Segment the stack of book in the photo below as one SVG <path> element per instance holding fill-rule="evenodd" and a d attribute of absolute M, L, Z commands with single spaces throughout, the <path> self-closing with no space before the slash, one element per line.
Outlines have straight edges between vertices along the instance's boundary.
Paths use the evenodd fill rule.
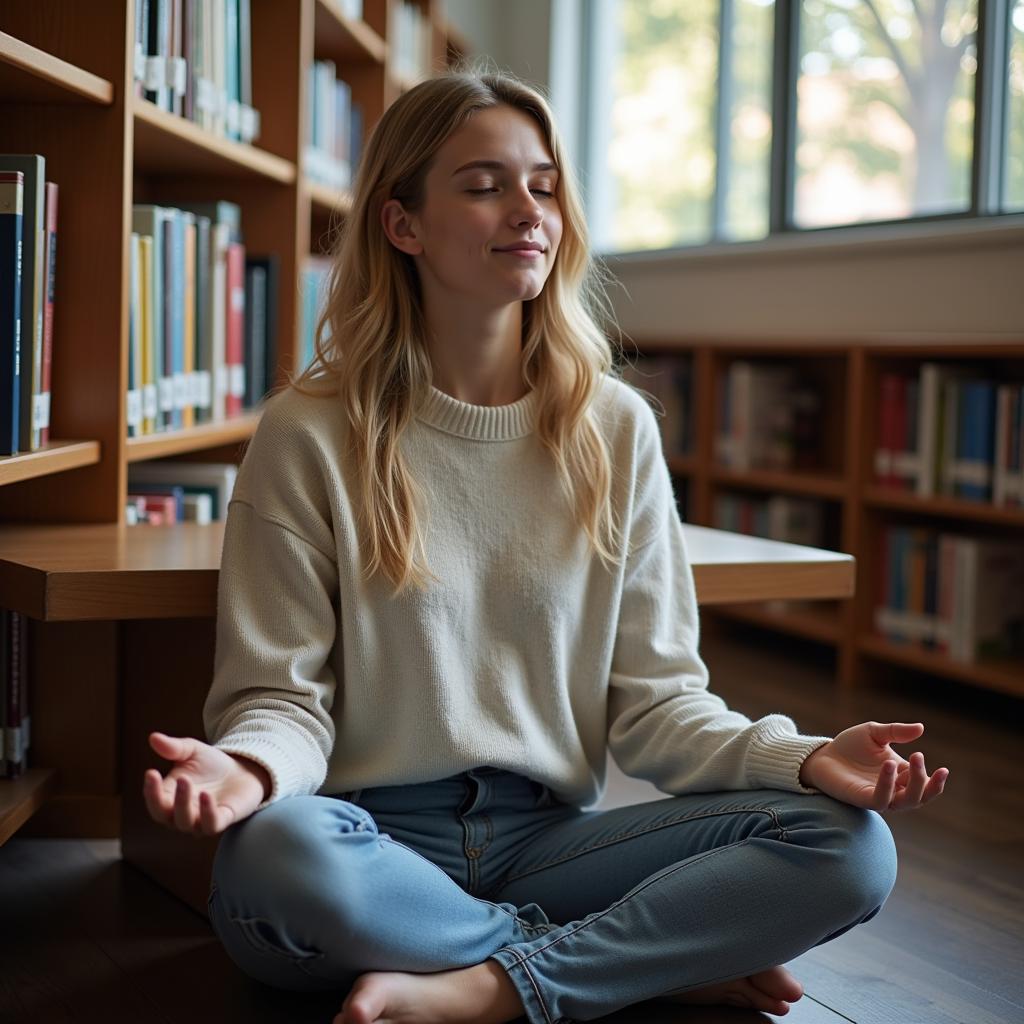
<path fill-rule="evenodd" d="M 315 336 L 316 324 L 325 307 L 328 297 L 328 278 L 331 265 L 331 258 L 319 256 L 308 256 L 301 271 L 301 323 L 298 344 L 297 362 L 301 370 L 307 368 L 315 358 Z M 331 335 L 328 322 L 323 341 L 327 343 Z"/>
<path fill-rule="evenodd" d="M 214 201 L 170 206 L 140 205 L 133 207 L 133 231 L 131 235 L 129 346 L 127 409 L 128 436 L 132 437 L 225 420 L 259 404 L 274 382 L 276 362 L 276 331 L 279 260 L 276 254 L 247 255 L 242 237 L 240 208 L 234 203 Z"/>
<path fill-rule="evenodd" d="M 0 778 L 14 779 L 23 775 L 28 766 L 27 753 L 30 745 L 29 644 L 29 625 L 27 616 L 17 611 L 0 609 Z"/>
<path fill-rule="evenodd" d="M 393 71 L 399 76 L 415 81 L 428 77 L 432 72 L 432 26 L 418 5 L 407 0 L 401 0 L 393 9 L 394 23 L 393 43 L 389 38 Z"/>
<path fill-rule="evenodd" d="M 237 473 L 237 465 L 230 463 L 199 463 L 176 461 L 135 462 L 129 466 L 126 523 L 130 525 L 164 525 L 182 522 L 208 523 L 225 520 Z"/>
<path fill-rule="evenodd" d="M 820 500 L 779 495 L 763 498 L 756 498 L 722 493 L 715 496 L 713 510 L 714 526 L 719 529 L 775 540 L 815 547 L 824 547 L 824 506 Z"/>
<path fill-rule="evenodd" d="M 915 493 L 921 497 L 946 496 L 1010 507 L 1024 507 L 1024 470 L 1021 451 L 1024 446 L 1024 384 L 991 380 L 976 368 L 924 361 L 917 373 L 887 372 L 880 377 L 879 431 L 874 463 L 876 481 L 885 487 Z"/>
<path fill-rule="evenodd" d="M 45 156 L 39 154 L 0 154 L 0 456 L 36 451 L 49 442 L 57 230 L 58 184 L 46 180 Z"/>
<path fill-rule="evenodd" d="M 947 655 L 952 660 L 970 663 L 990 658 L 1013 657 L 1024 654 L 1024 546 L 1017 541 L 947 534 L 931 528 L 889 525 L 881 531 L 874 619 L 876 631 L 895 643 L 917 646 Z"/>
<path fill-rule="evenodd" d="M 351 186 L 361 153 L 363 130 L 363 112 L 361 106 L 353 101 L 350 84 L 337 78 L 335 62 L 329 60 L 314 61 L 309 70 L 308 92 L 310 99 L 310 112 L 308 120 L 310 136 L 304 151 L 304 171 L 309 178 L 337 189 L 345 189 Z"/>
<path fill-rule="evenodd" d="M 734 360 L 719 379 L 718 416 L 715 440 L 716 458 L 720 466 L 742 471 L 753 469 L 787 470 L 820 468 L 820 455 L 822 402 L 814 387 L 801 380 L 798 370 L 789 365 Z"/>
<path fill-rule="evenodd" d="M 248 143 L 260 137 L 260 116 L 252 105 L 251 0 L 134 0 L 134 88 L 136 96 L 143 96 L 165 111 L 180 115 L 219 136 Z"/>
<path fill-rule="evenodd" d="M 678 355 L 641 356 L 622 366 L 621 373 L 623 380 L 643 392 L 659 417 L 664 453 L 667 457 L 691 453 L 692 440 L 691 394 L 692 386 L 692 357 Z"/>

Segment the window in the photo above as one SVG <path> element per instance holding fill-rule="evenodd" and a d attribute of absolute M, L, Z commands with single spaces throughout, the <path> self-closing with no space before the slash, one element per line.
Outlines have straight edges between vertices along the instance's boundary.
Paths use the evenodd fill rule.
<path fill-rule="evenodd" d="M 757 239 L 771 234 L 857 224 L 986 215 L 1024 210 L 1024 0 L 593 0 L 580 5 L 586 43 L 583 58 L 583 163 L 589 219 L 597 252 L 618 253 Z"/>

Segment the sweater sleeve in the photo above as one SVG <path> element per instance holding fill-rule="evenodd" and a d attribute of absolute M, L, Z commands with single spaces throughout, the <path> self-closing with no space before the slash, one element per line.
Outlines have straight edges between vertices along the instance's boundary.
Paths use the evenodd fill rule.
<path fill-rule="evenodd" d="M 272 789 L 257 810 L 288 796 L 314 794 L 323 783 L 336 732 L 331 713 L 338 684 L 330 660 L 338 628 L 338 567 L 329 506 L 324 489 L 323 457 L 316 442 L 317 428 L 308 408 L 272 401 L 265 410 L 238 473 L 226 520 L 218 586 L 214 675 L 204 708 L 204 726 L 209 743 L 221 750 L 246 757 L 264 766 L 272 779 Z"/>
<path fill-rule="evenodd" d="M 262 765 L 272 777 L 272 791 L 256 810 L 287 796 L 313 794 L 322 785 L 336 732 L 330 715 L 337 683 L 328 661 L 336 630 L 337 567 L 333 559 L 285 525 L 259 515 L 250 503 L 235 499 L 230 503 L 218 586 L 214 676 L 204 707 L 204 725 L 209 742 L 219 750 L 244 756 Z"/>
<path fill-rule="evenodd" d="M 699 622 L 694 581 L 668 471 L 657 436 L 651 438 L 652 413 L 640 457 L 648 464 L 639 475 L 643 493 L 638 492 L 636 521 L 655 526 L 653 534 L 631 550 L 627 558 L 609 686 L 608 746 L 617 764 L 628 775 L 646 780 L 670 795 L 712 791 L 769 788 L 806 793 L 819 792 L 799 782 L 799 770 L 806 757 L 831 737 L 799 735 L 792 718 L 774 713 L 754 721 L 733 710 L 708 689 L 708 670 L 698 652 Z"/>

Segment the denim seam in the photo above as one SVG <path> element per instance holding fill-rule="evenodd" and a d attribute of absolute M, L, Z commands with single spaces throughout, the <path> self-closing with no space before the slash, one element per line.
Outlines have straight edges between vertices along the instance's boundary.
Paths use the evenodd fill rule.
<path fill-rule="evenodd" d="M 554 1022 L 544 1000 L 539 987 L 526 962 L 526 958 L 522 956 L 514 949 L 510 947 L 504 947 L 500 952 L 508 953 L 515 961 L 512 967 L 522 967 L 525 975 L 529 981 L 538 1002 L 546 1020 L 551 1024 L 558 1024 L 558 1022 Z"/>
<path fill-rule="evenodd" d="M 497 884 L 490 889 L 487 893 L 495 892 L 511 882 L 523 878 L 557 864 L 565 862 L 593 850 L 612 845 L 625 840 L 673 825 L 703 818 L 721 816 L 727 814 L 757 812 L 769 815 L 773 821 L 782 841 L 787 841 L 787 834 L 779 819 L 778 811 L 774 808 L 754 807 L 742 807 L 727 810 L 686 815 L 651 826 L 611 836 L 592 845 L 575 850 L 560 857 L 531 868 L 527 871 L 506 876 Z"/>
<path fill-rule="evenodd" d="M 656 878 L 650 878 L 635 889 L 627 896 L 630 900 L 656 881 L 660 881 L 672 875 L 677 871 L 721 853 L 749 843 L 749 838 L 710 851 L 698 857 L 689 859 L 678 865 L 672 870 L 660 875 Z M 520 962 L 525 969 L 527 960 L 545 951 L 564 939 L 589 926 L 623 905 L 627 901 L 627 897 L 622 897 L 595 917 L 588 917 L 584 922 L 570 932 L 560 934 L 544 946 L 523 955 Z M 713 982 L 702 982 L 703 986 Z"/>

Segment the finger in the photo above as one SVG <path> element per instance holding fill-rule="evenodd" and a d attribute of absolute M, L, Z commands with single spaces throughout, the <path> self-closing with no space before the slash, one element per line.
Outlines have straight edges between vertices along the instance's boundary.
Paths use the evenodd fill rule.
<path fill-rule="evenodd" d="M 901 807 L 916 807 L 920 805 L 924 791 L 928 781 L 924 755 L 916 751 L 911 757 L 911 768 L 907 779 L 907 783 L 900 802 Z"/>
<path fill-rule="evenodd" d="M 195 741 L 188 737 L 174 737 L 158 732 L 152 732 L 150 736 L 151 745 L 158 754 L 168 760 L 176 762 L 186 760 L 193 755 L 195 748 Z"/>
<path fill-rule="evenodd" d="M 194 825 L 195 817 L 192 808 L 192 788 L 188 779 L 183 776 L 178 779 L 174 807 L 174 822 L 176 827 L 184 831 L 191 831 Z"/>
<path fill-rule="evenodd" d="M 882 727 L 887 733 L 887 742 L 902 743 L 908 743 L 920 737 L 924 731 L 924 723 L 886 723 Z"/>
<path fill-rule="evenodd" d="M 229 817 L 224 808 L 216 802 L 213 796 L 207 791 L 201 791 L 199 797 L 201 826 L 201 830 L 204 835 L 212 836 L 224 830 L 227 824 Z"/>
<path fill-rule="evenodd" d="M 872 807 L 877 811 L 889 809 L 893 799 L 896 781 L 896 765 L 894 761 L 888 759 L 881 767 L 875 789 Z"/>
<path fill-rule="evenodd" d="M 944 768 L 940 768 L 934 773 L 927 786 L 921 803 L 925 803 L 939 796 L 943 792 L 949 773 L 948 769 Z"/>
<path fill-rule="evenodd" d="M 152 769 L 145 772 L 144 779 L 143 794 L 147 809 L 151 817 L 160 824 L 166 825 L 170 824 L 170 813 L 173 806 L 165 799 L 163 780 L 158 771 Z"/>

